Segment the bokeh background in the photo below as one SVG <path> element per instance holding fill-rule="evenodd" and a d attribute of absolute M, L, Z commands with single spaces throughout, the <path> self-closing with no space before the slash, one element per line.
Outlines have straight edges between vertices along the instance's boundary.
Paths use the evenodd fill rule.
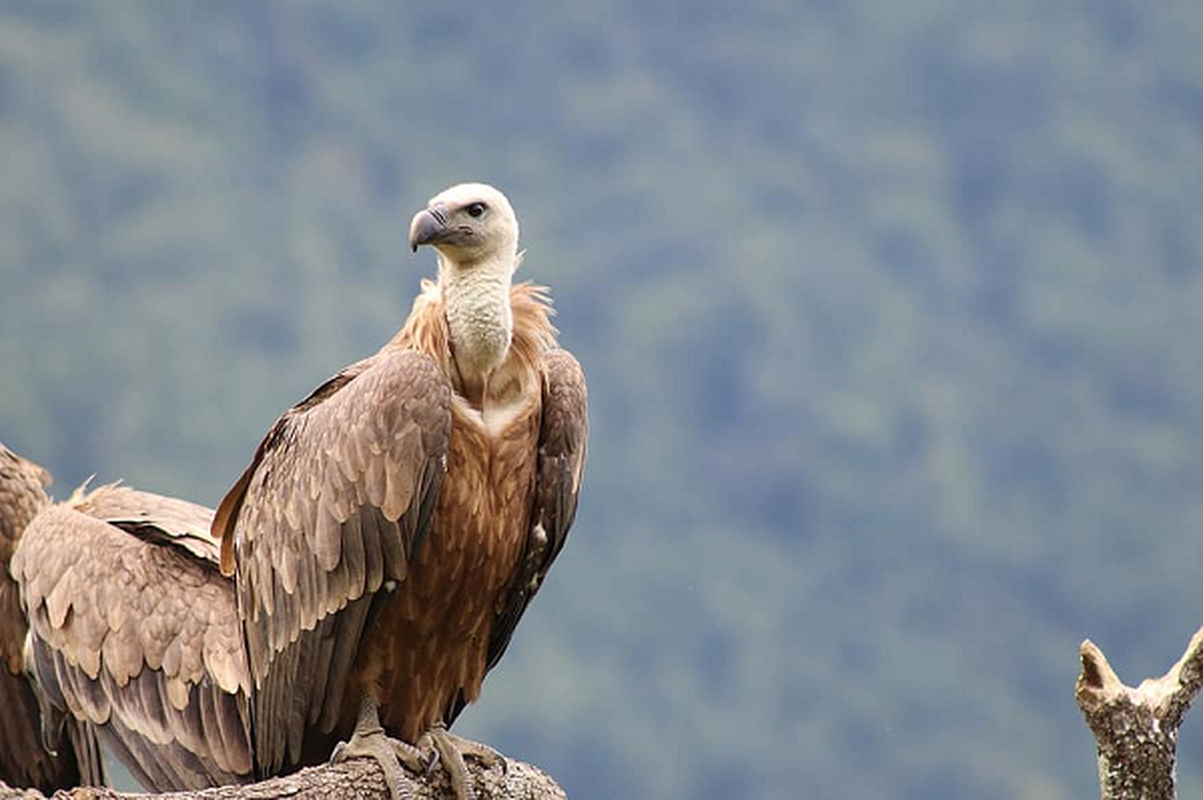
<path fill-rule="evenodd" d="M 1094 637 L 1129 682 L 1165 671 L 1203 620 L 1199 574 L 1203 494 L 1203 5 L 1172 0 L 691 2 L 405 4 L 345 2 L 70 3 L 10 0 L 0 7 L 0 440 L 53 469 L 60 498 L 90 473 L 215 505 L 276 416 L 340 367 L 373 351 L 399 327 L 433 256 L 405 250 L 408 218 L 446 184 L 477 178 L 502 186 L 519 210 L 528 254 L 521 275 L 553 286 L 564 344 L 578 353 L 590 376 L 593 430 L 585 499 L 568 547 L 461 731 L 550 770 L 576 798 L 1079 798 L 1097 795 L 1093 744 L 1071 697 L 1080 640 Z M 1203 722 L 1188 718 L 1180 745 L 1182 796 L 1203 795 Z"/>

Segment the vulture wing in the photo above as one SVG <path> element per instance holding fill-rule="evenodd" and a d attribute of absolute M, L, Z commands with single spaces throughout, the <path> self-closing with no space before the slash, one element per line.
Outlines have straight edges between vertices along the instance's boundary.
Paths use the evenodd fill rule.
<path fill-rule="evenodd" d="M 11 565 L 30 618 L 34 672 L 50 710 L 89 723 L 143 784 L 158 791 L 192 789 L 244 780 L 252 773 L 248 700 L 250 679 L 236 613 L 234 586 L 218 572 L 216 548 L 206 535 L 213 513 L 197 505 L 122 487 L 106 486 L 73 501 L 44 510 L 28 527 Z"/>
<path fill-rule="evenodd" d="M 450 383 L 432 359 L 416 351 L 388 346 L 377 354 L 343 370 L 277 421 L 257 450 L 253 462 L 222 501 L 212 531 L 222 540 L 222 568 L 228 575 L 237 568 L 239 606 L 256 693 L 253 711 L 256 762 L 262 774 L 274 774 L 301 761 L 303 734 L 315 727 L 324 734 L 334 729 L 373 595 L 388 581 L 401 582 L 428 527 L 445 469 L 450 425 Z"/>
<path fill-rule="evenodd" d="M 567 350 L 553 350 L 546 355 L 544 369 L 543 410 L 538 449 L 537 475 L 531 524 L 522 558 L 508 592 L 504 594 L 491 631 L 488 654 L 488 668 L 492 669 L 503 656 L 519 620 L 541 585 L 552 563 L 562 548 L 575 517 L 584 468 L 588 435 L 586 382 L 582 369 L 576 359 Z M 461 711 L 464 705 L 461 699 L 452 718 Z"/>
<path fill-rule="evenodd" d="M 51 503 L 44 489 L 50 482 L 50 475 L 45 469 L 17 455 L 0 443 L 0 710 L 0 780 L 14 787 L 35 787 L 49 795 L 56 790 L 85 784 L 102 785 L 104 780 L 98 744 L 93 736 L 81 726 L 73 723 L 68 733 L 70 743 L 55 755 L 42 746 L 41 717 L 37 696 L 24 670 L 23 649 L 27 627 L 25 615 L 21 608 L 17 583 L 9 574 L 11 558 L 29 521 Z"/>
<path fill-rule="evenodd" d="M 171 498 L 118 485 L 111 485 L 84 496 L 73 504 L 78 511 L 121 528 L 147 542 L 181 548 L 200 561 L 215 567 L 219 564 L 219 547 L 208 532 L 214 512 L 210 509 L 181 499 Z"/>

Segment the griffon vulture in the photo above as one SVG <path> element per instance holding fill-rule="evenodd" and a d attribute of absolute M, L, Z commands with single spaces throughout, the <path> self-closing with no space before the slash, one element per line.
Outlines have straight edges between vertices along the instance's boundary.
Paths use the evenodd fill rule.
<path fill-rule="evenodd" d="M 15 454 L 0 442 L 0 780 L 12 787 L 35 788 L 47 794 L 84 784 L 104 785 L 104 777 L 98 744 L 92 734 L 82 725 L 69 720 L 59 738 L 57 753 L 43 747 L 42 724 L 38 697 L 25 669 L 23 651 L 28 625 L 20 604 L 17 582 L 9 575 L 9 566 L 18 543 L 30 520 L 52 504 L 45 490 L 51 481 L 49 471 Z"/>
<path fill-rule="evenodd" d="M 110 484 L 88 492 L 82 486 L 68 501 L 42 509 L 30 522 L 12 560 L 11 573 L 18 583 L 31 628 L 25 660 L 41 693 L 44 723 L 51 732 L 64 718 L 95 733 L 146 787 L 159 791 L 194 789 L 247 780 L 253 775 L 249 720 L 249 675 L 232 582 L 219 573 L 217 544 L 208 536 L 213 511 L 187 502 Z"/>
<path fill-rule="evenodd" d="M 267 433 L 248 468 L 219 504 L 212 531 L 221 541 L 221 570 L 237 576 L 238 603 L 253 681 L 252 727 L 257 768 L 266 775 L 325 759 L 336 740 L 350 738 L 337 757 L 370 755 L 379 760 L 396 795 L 400 778 L 398 759 L 414 768 L 441 759 L 460 797 L 471 796 L 461 752 L 487 758 L 492 751 L 446 733 L 463 706 L 477 699 L 486 673 L 500 659 L 522 614 L 562 546 L 575 514 L 584 465 L 587 433 L 585 378 L 575 358 L 557 346 L 544 288 L 511 281 L 519 262 L 517 221 L 507 197 L 486 184 L 462 184 L 442 192 L 414 217 L 410 229 L 411 249 L 430 244 L 438 254 L 438 282 L 425 281 L 403 328 L 377 353 L 345 368 L 282 416 Z"/>

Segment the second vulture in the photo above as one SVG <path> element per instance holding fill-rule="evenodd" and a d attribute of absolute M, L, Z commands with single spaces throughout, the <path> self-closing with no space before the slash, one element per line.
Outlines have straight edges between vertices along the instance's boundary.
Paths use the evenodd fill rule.
<path fill-rule="evenodd" d="M 10 564 L 17 584 L 30 630 L 21 663 L 32 678 L 33 713 L 25 712 L 24 763 L 29 765 L 78 753 L 85 745 L 78 776 L 67 776 L 52 788 L 102 781 L 97 737 L 146 788 L 161 791 L 195 789 L 252 778 L 248 696 L 250 680 L 232 583 L 218 571 L 218 549 L 208 534 L 213 512 L 196 504 L 112 484 L 87 492 L 83 486 L 63 503 L 50 505 L 48 499 L 24 530 Z M 9 705 L 1 716 L 0 731 L 18 721 L 17 706 Z"/>
<path fill-rule="evenodd" d="M 442 761 L 459 796 L 471 796 L 461 753 L 487 753 L 446 731 L 466 704 L 478 699 L 485 674 L 500 659 L 523 612 L 561 548 L 575 515 L 585 460 L 587 432 L 585 379 L 576 358 L 558 347 L 544 288 L 511 281 L 520 260 L 517 217 L 503 193 L 485 184 L 461 184 L 436 195 L 411 221 L 410 245 L 431 245 L 438 253 L 438 282 L 425 282 L 402 329 L 379 352 L 340 371 L 281 417 L 260 444 L 249 467 L 221 501 L 211 530 L 221 541 L 221 569 L 236 578 L 238 606 L 251 674 L 251 732 L 257 774 L 270 775 L 327 759 L 336 741 L 350 739 L 338 756 L 372 755 L 381 762 L 395 795 L 400 785 L 399 759 L 413 768 Z"/>

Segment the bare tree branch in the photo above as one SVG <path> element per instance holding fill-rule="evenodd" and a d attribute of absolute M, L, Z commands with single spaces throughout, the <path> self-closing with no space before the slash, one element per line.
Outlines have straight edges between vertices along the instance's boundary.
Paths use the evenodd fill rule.
<path fill-rule="evenodd" d="M 1184 654 L 1163 677 L 1143 681 L 1136 689 L 1124 685 L 1109 664 L 1101 649 L 1088 639 L 1080 647 L 1082 670 L 1076 684 L 1075 697 L 1095 738 L 1098 750 L 1101 800 L 1172 800 L 1176 796 L 1175 773 L 1177 735 L 1182 719 L 1203 683 L 1203 627 L 1193 637 Z"/>
<path fill-rule="evenodd" d="M 257 784 L 226 786 L 201 791 L 154 795 L 119 792 L 82 786 L 67 793 L 56 793 L 55 798 L 131 800 L 156 797 L 195 800 L 232 800 L 244 798 L 292 797 L 301 798 L 343 798 L 348 797 L 389 798 L 388 789 L 379 766 L 372 759 L 355 759 L 344 763 L 312 767 L 287 776 L 267 780 Z M 478 800 L 566 800 L 566 794 L 550 776 L 529 764 L 507 759 L 488 769 L 470 757 L 465 759 L 473 779 L 473 786 Z M 412 776 L 407 789 L 412 800 L 442 800 L 453 796 L 444 771 L 436 768 L 429 777 Z M 43 800 L 44 796 L 33 790 L 14 790 L 0 782 L 0 799 L 19 798 L 26 800 Z"/>

